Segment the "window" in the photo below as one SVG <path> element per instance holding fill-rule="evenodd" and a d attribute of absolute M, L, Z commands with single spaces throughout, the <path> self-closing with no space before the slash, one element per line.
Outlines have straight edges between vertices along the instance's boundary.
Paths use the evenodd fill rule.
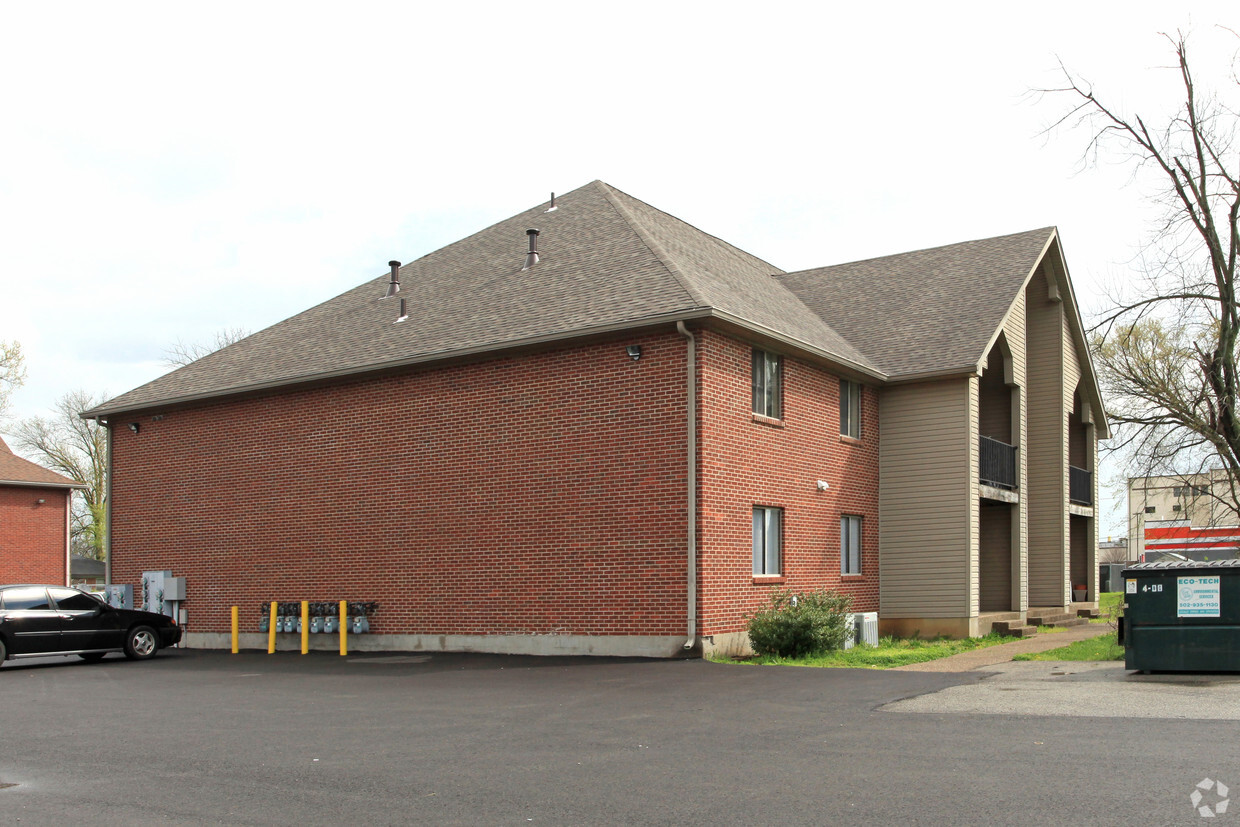
<path fill-rule="evenodd" d="M 7 611 L 50 611 L 51 607 L 46 590 L 42 587 L 24 587 L 11 589 L 4 592 L 2 598 L 3 608 Z"/>
<path fill-rule="evenodd" d="M 1184 489 L 1181 487 L 1173 487 L 1173 496 L 1177 498 L 1181 497 L 1184 493 Z"/>
<path fill-rule="evenodd" d="M 1175 512 L 1179 512 L 1182 510 L 1180 504 L 1174 504 L 1171 509 Z"/>
<path fill-rule="evenodd" d="M 1155 507 L 1150 506 L 1146 506 L 1144 510 L 1146 514 L 1151 514 L 1155 513 Z"/>
<path fill-rule="evenodd" d="M 755 349 L 752 354 L 752 377 L 753 413 L 777 419 L 782 417 L 781 393 L 782 375 L 782 359 L 779 355 Z"/>
<path fill-rule="evenodd" d="M 753 507 L 753 575 L 779 575 L 781 571 L 781 543 L 782 509 L 767 507 Z"/>
<path fill-rule="evenodd" d="M 95 612 L 101 609 L 102 604 L 96 599 L 76 590 L 63 588 L 58 589 L 54 588 L 49 590 L 56 603 L 57 609 L 63 611 L 84 611 Z"/>
<path fill-rule="evenodd" d="M 1204 496 L 1209 494 L 1209 490 L 1208 486 L 1194 486 L 1193 489 L 1194 496 Z"/>
<path fill-rule="evenodd" d="M 862 573 L 861 566 L 861 526 L 862 518 L 858 516 L 842 516 L 841 521 L 841 573 L 845 575 L 857 575 Z"/>
<path fill-rule="evenodd" d="M 840 380 L 840 434 L 860 439 L 860 410 L 861 388 L 860 384 L 846 380 Z"/>

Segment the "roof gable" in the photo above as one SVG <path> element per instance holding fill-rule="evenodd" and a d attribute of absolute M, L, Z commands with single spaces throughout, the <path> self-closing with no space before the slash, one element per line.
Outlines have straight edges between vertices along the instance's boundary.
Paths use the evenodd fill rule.
<path fill-rule="evenodd" d="M 893 379 L 975 371 L 1011 307 L 1055 235 L 1055 228 L 1047 228 L 782 275 L 777 279 L 829 325 L 860 349 Z"/>

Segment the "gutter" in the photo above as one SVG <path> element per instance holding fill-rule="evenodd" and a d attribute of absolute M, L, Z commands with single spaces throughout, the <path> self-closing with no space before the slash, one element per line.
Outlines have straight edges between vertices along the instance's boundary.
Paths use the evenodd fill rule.
<path fill-rule="evenodd" d="M 58 488 L 71 490 L 78 489 L 85 489 L 89 486 L 81 483 L 51 483 L 17 480 L 8 480 L 0 479 L 0 485 L 18 487 L 41 488 L 57 489 Z"/>
<path fill-rule="evenodd" d="M 359 366 L 354 366 L 169 397 L 144 400 L 118 407 L 97 407 L 78 414 L 83 419 L 100 419 L 155 409 L 282 389 L 337 379 L 361 377 L 390 370 L 431 364 L 439 361 L 491 354 L 499 354 L 512 349 L 564 342 L 586 337 L 638 330 L 675 322 L 679 330 L 681 322 L 717 319 L 815 357 L 880 383 L 888 382 L 887 374 L 796 338 L 781 334 L 770 328 L 710 307 L 697 307 L 684 310 L 608 324 L 463 348 L 418 354 L 414 356 Z"/>
<path fill-rule="evenodd" d="M 687 546 L 687 639 L 683 646 L 684 650 L 690 651 L 695 647 L 697 634 L 696 613 L 697 591 L 696 587 L 697 575 L 696 517 L 697 509 L 697 481 L 696 468 L 697 452 L 696 429 L 697 408 L 696 403 L 696 339 L 681 320 L 676 322 L 677 331 L 687 340 L 687 367 L 686 376 L 687 398 Z"/>

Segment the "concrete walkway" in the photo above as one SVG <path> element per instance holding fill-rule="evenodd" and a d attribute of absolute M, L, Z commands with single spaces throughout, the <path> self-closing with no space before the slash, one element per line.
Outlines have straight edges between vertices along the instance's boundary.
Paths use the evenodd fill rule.
<path fill-rule="evenodd" d="M 1070 627 L 1061 632 L 1042 633 L 1008 643 L 978 649 L 931 661 L 896 667 L 893 671 L 948 672 L 964 672 L 993 665 L 1010 662 L 1015 655 L 1041 652 L 1061 647 L 1077 641 L 1097 637 L 1113 630 L 1110 623 L 1087 623 L 1080 626 Z"/>

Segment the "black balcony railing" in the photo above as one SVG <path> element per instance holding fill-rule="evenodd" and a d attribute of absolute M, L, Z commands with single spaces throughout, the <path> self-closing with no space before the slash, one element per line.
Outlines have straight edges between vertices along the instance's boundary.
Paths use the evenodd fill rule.
<path fill-rule="evenodd" d="M 1069 466 L 1069 498 L 1072 503 L 1089 506 L 1093 504 L 1092 472 L 1075 466 Z"/>
<path fill-rule="evenodd" d="M 1010 490 L 1017 490 L 1017 447 L 982 435 L 979 439 L 979 479 L 982 484 Z"/>

